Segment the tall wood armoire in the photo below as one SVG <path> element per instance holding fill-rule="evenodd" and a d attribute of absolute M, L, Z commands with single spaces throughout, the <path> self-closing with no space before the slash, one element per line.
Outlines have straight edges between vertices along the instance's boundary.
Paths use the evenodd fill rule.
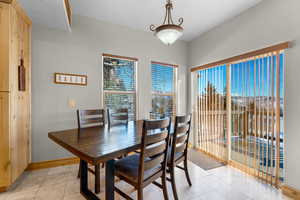
<path fill-rule="evenodd" d="M 31 22 L 24 11 L 16 1 L 0 0 L 0 191 L 6 190 L 25 170 L 31 160 L 31 74 Z"/>

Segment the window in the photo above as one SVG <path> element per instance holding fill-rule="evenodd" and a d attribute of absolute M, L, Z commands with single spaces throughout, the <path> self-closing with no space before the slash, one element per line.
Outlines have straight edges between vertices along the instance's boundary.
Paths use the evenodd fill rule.
<path fill-rule="evenodd" d="M 120 108 L 127 108 L 129 111 L 129 116 L 130 120 L 136 120 L 136 65 L 137 59 L 110 55 L 104 54 L 103 57 L 103 97 L 104 107 L 107 109 L 116 110 Z"/>
<path fill-rule="evenodd" d="M 160 63 L 156 62 L 152 62 L 151 64 L 152 84 L 152 110 L 149 116 L 153 119 L 163 118 L 166 117 L 170 117 L 176 114 L 176 101 L 175 94 L 176 88 L 175 90 L 176 82 L 176 67 L 178 66 L 173 65 Z"/>

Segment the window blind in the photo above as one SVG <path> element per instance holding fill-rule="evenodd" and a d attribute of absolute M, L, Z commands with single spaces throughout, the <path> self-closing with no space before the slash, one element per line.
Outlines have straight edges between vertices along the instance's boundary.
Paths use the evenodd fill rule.
<path fill-rule="evenodd" d="M 231 117 L 233 126 L 231 132 L 232 137 L 231 144 L 231 159 L 237 163 L 247 166 L 246 170 L 254 170 L 255 175 L 274 185 L 278 185 L 279 180 L 283 181 L 283 163 L 284 146 L 283 141 L 284 137 L 283 122 L 284 115 L 283 114 L 283 91 L 284 87 L 283 82 L 284 67 L 283 63 L 284 57 L 283 53 L 276 52 L 267 54 L 241 62 L 235 63 L 231 65 Z"/>
<path fill-rule="evenodd" d="M 173 116 L 176 113 L 175 92 L 176 68 L 174 66 L 170 65 L 163 64 L 157 63 L 152 62 L 151 66 L 152 88 L 152 105 L 151 118 L 155 119 L 156 118 L 160 118 L 169 117 Z"/>
<path fill-rule="evenodd" d="M 129 111 L 129 118 L 133 121 L 136 117 L 136 88 L 135 81 L 136 83 L 135 76 L 135 65 L 136 61 L 104 56 L 103 61 L 103 84 L 104 98 L 103 100 L 105 108 L 115 110 L 122 108 L 127 108 Z"/>

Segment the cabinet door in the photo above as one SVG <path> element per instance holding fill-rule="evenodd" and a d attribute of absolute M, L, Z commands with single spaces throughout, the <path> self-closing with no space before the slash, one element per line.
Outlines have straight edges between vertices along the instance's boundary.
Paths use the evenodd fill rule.
<path fill-rule="evenodd" d="M 9 97 L 9 93 L 7 92 L 0 92 L 0 143 L 0 187 L 5 187 L 9 185 L 10 183 L 10 161 L 9 154 L 10 156 L 9 147 Z"/>
<path fill-rule="evenodd" d="M 18 68 L 21 58 L 24 62 L 25 72 L 25 87 L 25 91 L 18 91 L 18 85 L 14 86 L 16 87 L 13 91 L 14 98 L 12 101 L 13 107 L 13 111 L 15 118 L 13 116 L 13 128 L 11 136 L 12 146 L 12 181 L 14 181 L 21 175 L 28 165 L 29 161 L 29 140 L 30 112 L 30 106 L 29 95 L 30 97 L 29 88 L 30 84 L 28 78 L 30 70 L 29 71 L 28 57 L 29 53 L 28 26 L 22 19 L 18 14 L 17 19 L 16 35 L 14 36 L 17 40 L 16 44 L 18 44 L 16 49 L 18 50 L 15 56 L 17 60 L 13 66 L 10 67 L 16 68 L 10 71 L 16 75 L 12 76 L 18 84 Z"/>
<path fill-rule="evenodd" d="M 9 5 L 4 3 L 0 3 L 0 91 L 9 91 Z"/>

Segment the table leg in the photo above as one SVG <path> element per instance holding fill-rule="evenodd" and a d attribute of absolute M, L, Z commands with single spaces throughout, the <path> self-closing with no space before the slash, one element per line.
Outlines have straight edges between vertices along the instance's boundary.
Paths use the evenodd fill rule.
<path fill-rule="evenodd" d="M 80 160 L 81 169 L 80 172 L 80 191 L 83 196 L 88 200 L 99 200 L 99 198 L 93 193 L 88 189 L 88 165 L 86 161 L 82 160 Z"/>
<path fill-rule="evenodd" d="M 108 200 L 114 200 L 114 164 L 115 160 L 110 160 L 106 162 L 106 166 L 105 183 L 105 195 L 106 195 L 105 199 Z"/>

